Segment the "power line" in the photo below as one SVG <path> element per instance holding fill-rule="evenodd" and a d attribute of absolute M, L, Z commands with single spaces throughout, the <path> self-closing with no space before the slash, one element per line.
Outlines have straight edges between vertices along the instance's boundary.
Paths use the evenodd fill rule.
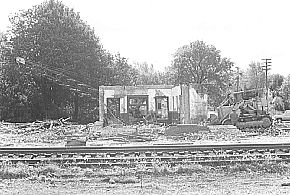
<path fill-rule="evenodd" d="M 69 72 L 58 68 L 54 68 L 43 65 L 38 64 L 31 61 L 26 62 L 23 58 L 19 58 L 16 58 L 17 63 L 28 65 L 33 68 L 34 72 L 34 74 L 37 74 L 41 76 L 44 75 L 48 79 L 59 85 L 67 88 L 70 90 L 81 94 L 81 96 L 91 96 L 91 100 L 92 99 L 97 99 L 94 97 L 98 91 L 98 89 L 93 87 L 88 84 L 71 77 L 66 74 L 65 73 Z M 78 75 L 72 71 L 68 71 L 74 75 Z"/>

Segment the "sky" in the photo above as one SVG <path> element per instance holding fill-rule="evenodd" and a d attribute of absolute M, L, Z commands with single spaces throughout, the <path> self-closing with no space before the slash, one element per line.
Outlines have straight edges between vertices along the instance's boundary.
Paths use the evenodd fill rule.
<path fill-rule="evenodd" d="M 170 66 L 175 52 L 180 47 L 196 40 L 203 40 L 206 44 L 215 46 L 221 52 L 221 56 L 230 58 L 237 68 L 246 69 L 251 62 L 262 62 L 261 59 L 268 58 L 272 59 L 272 66 L 269 74 L 280 74 L 287 76 L 290 72 L 290 67 L 288 58 L 290 50 L 290 13 L 289 9 L 290 1 L 284 0 L 184 0 L 61 0 L 65 5 L 80 13 L 81 18 L 94 28 L 96 33 L 105 49 L 113 53 L 119 52 L 122 56 L 128 58 L 129 62 L 146 62 L 149 64 L 153 64 L 155 69 L 162 71 L 166 66 Z M 42 3 L 45 0 L 10 0 L 1 2 L 0 13 L 0 31 L 6 31 L 9 24 L 8 16 L 12 13 L 17 12 L 22 9 L 26 9 L 30 8 L 34 5 Z"/>

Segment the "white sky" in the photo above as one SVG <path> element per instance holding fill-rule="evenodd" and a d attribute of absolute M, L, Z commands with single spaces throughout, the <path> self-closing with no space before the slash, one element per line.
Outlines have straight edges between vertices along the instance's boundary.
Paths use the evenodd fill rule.
<path fill-rule="evenodd" d="M 244 69 L 247 68 L 249 63 L 253 61 L 261 61 L 262 58 L 272 58 L 272 68 L 270 73 L 278 73 L 285 76 L 290 74 L 290 69 L 288 56 L 290 44 L 290 1 L 284 0 L 280 0 L 276 1 L 272 0 L 61 0 L 64 4 L 80 12 L 81 18 L 94 28 L 97 35 L 99 36 L 104 48 L 114 53 L 119 52 L 124 57 L 128 58 L 131 62 L 135 61 L 140 62 L 146 62 L 153 65 L 158 70 L 163 70 L 165 66 L 169 66 L 173 58 L 172 56 L 178 48 L 184 45 L 197 40 L 202 40 L 220 50 L 223 57 L 231 58 L 235 65 Z M 26 9 L 31 7 L 36 4 L 40 4 L 44 0 L 9 0 L 1 2 L 0 13 L 0 31 L 4 31 L 9 24 L 8 15 L 21 9 Z"/>

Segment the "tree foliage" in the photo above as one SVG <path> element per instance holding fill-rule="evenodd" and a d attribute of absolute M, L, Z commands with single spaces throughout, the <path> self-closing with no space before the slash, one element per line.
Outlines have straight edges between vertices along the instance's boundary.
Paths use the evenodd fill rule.
<path fill-rule="evenodd" d="M 242 83 L 240 84 L 245 85 L 241 87 L 245 89 L 243 90 L 260 89 L 265 87 L 266 80 L 265 71 L 264 73 L 261 64 L 257 62 L 251 62 L 245 72 L 244 72 L 241 77 Z"/>
<path fill-rule="evenodd" d="M 233 64 L 229 59 L 221 57 L 220 53 L 221 52 L 211 45 L 207 45 L 204 41 L 196 41 L 181 47 L 177 50 L 174 56 L 173 62 L 172 69 L 173 74 L 175 74 L 175 84 L 185 84 L 194 83 L 199 84 L 203 87 L 201 89 L 206 91 L 209 95 L 211 105 L 216 106 L 221 102 L 226 94 L 224 93 L 228 87 L 229 83 L 228 82 Z"/>
<path fill-rule="evenodd" d="M 66 82 L 62 78 L 69 78 L 96 88 L 104 81 L 106 76 L 104 72 L 106 68 L 106 56 L 98 37 L 95 34 L 93 29 L 80 18 L 80 15 L 57 0 L 49 0 L 30 9 L 21 11 L 10 17 L 11 29 L 10 38 L 8 42 L 11 49 L 11 53 L 8 60 L 5 66 L 6 75 L 4 83 L 8 83 L 6 88 L 11 90 L 10 98 L 18 94 L 32 94 L 32 96 L 26 95 L 26 99 L 30 106 L 27 110 L 35 117 L 34 119 L 46 117 L 53 118 L 59 117 L 66 108 L 70 108 L 66 114 L 70 115 L 72 111 L 71 107 L 77 107 L 83 103 L 88 103 L 87 99 L 79 99 L 80 95 L 74 91 L 70 91 L 71 87 L 65 88 L 55 81 L 62 77 L 61 82 Z M 15 58 L 19 56 L 31 62 L 37 62 L 38 64 L 34 66 L 23 65 L 15 63 Z M 15 81 L 14 74 L 18 72 L 20 74 Z M 52 75 L 48 75 L 52 72 L 58 72 L 58 75 Z M 31 88 L 26 86 L 25 83 L 30 86 L 34 86 Z M 70 82 L 65 85 L 72 85 Z"/>
<path fill-rule="evenodd" d="M 137 70 L 132 67 L 128 62 L 128 58 L 122 57 L 119 53 L 115 55 L 113 55 L 109 53 L 107 53 L 107 57 L 109 66 L 107 67 L 106 72 L 107 77 L 106 78 L 106 82 L 103 84 L 110 85 L 119 85 L 123 86 L 130 85 L 136 85 L 137 75 Z"/>
<path fill-rule="evenodd" d="M 281 87 L 283 83 L 284 79 L 284 77 L 282 75 L 278 74 L 272 74 L 271 76 L 270 74 L 269 81 L 269 87 L 271 91 L 273 91 L 277 92 L 281 91 Z"/>
<path fill-rule="evenodd" d="M 135 68 L 137 72 L 137 76 L 136 83 L 138 85 L 157 85 L 172 84 L 166 80 L 167 73 L 160 72 L 155 70 L 153 64 L 149 65 L 145 62 L 141 63 L 135 63 L 134 69 Z"/>
<path fill-rule="evenodd" d="M 284 101 L 285 108 L 286 110 L 290 110 L 290 74 L 283 80 L 283 84 L 281 86 L 281 95 Z"/>

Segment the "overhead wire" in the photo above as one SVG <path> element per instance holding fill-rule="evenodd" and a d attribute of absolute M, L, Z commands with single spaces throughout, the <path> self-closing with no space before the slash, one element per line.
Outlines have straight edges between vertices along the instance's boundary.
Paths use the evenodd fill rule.
<path fill-rule="evenodd" d="M 29 63 L 24 63 L 31 66 L 34 68 L 38 68 L 38 72 L 39 70 L 43 71 L 36 74 L 44 75 L 51 80 L 59 85 L 63 86 L 64 87 L 69 88 L 69 90 L 76 92 L 81 94 L 81 96 L 94 96 L 96 95 L 91 92 L 87 92 L 90 91 L 94 91 L 92 92 L 95 93 L 99 90 L 95 88 L 90 85 L 78 80 L 79 79 L 72 78 L 64 73 L 65 71 L 58 68 L 54 68 L 43 65 L 38 65 L 40 64 L 32 62 L 30 61 L 26 61 Z M 53 74 L 58 75 L 61 77 L 65 77 L 68 83 L 69 82 L 74 82 L 74 85 L 80 86 L 86 89 L 87 91 L 79 89 L 78 89 L 70 84 L 68 84 L 60 78 L 55 77 L 57 76 L 52 76 Z M 74 72 L 70 71 L 69 72 L 75 75 L 78 75 Z M 91 97 L 91 99 L 96 99 L 95 97 Z M 50 74 L 50 75 L 48 74 L 49 72 Z"/>

